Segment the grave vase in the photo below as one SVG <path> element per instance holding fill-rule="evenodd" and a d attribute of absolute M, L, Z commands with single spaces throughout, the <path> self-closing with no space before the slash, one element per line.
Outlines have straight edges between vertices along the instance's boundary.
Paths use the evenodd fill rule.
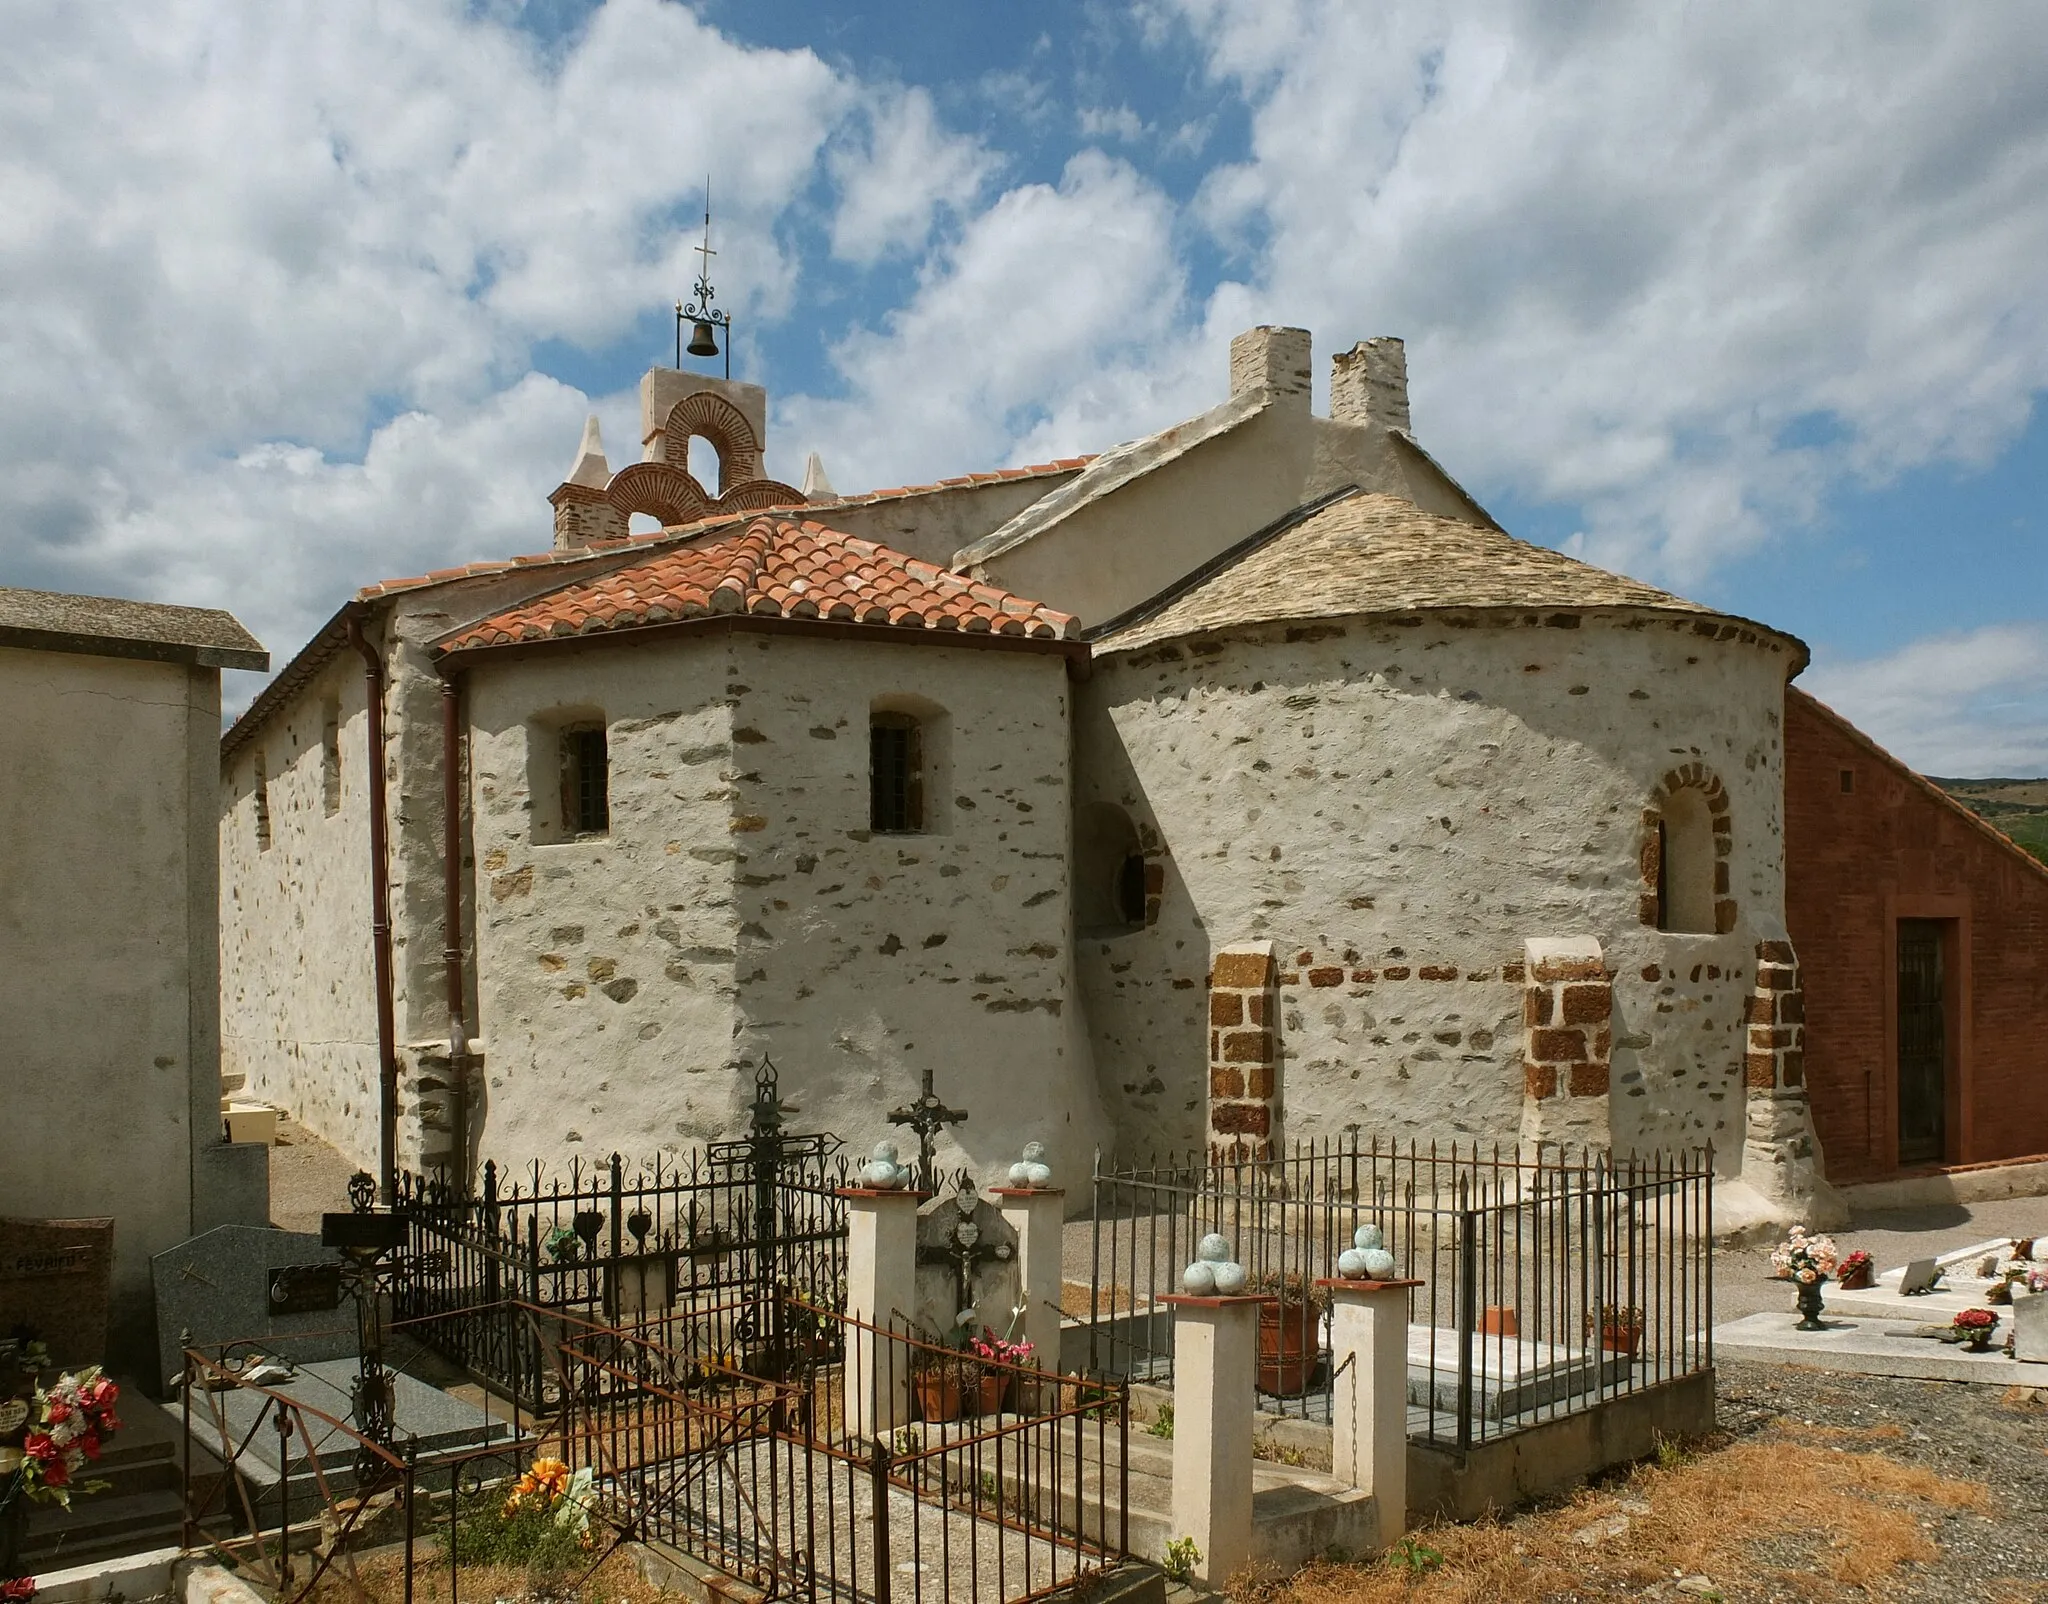
<path fill-rule="evenodd" d="M 1820 1278 L 1810 1283 L 1800 1283 L 1797 1298 L 1797 1309 L 1801 1316 L 1796 1329 L 1810 1331 L 1818 1331 L 1826 1329 L 1820 1317 L 1824 1308 L 1822 1290 L 1826 1278 Z"/>

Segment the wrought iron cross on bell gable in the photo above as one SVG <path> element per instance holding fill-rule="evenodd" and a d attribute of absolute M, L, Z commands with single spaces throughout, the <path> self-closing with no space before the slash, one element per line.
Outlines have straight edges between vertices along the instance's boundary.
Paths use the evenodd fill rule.
<path fill-rule="evenodd" d="M 887 1117 L 890 1123 L 907 1126 L 918 1135 L 919 1143 L 919 1171 L 915 1189 L 929 1194 L 937 1191 L 938 1174 L 935 1164 L 935 1137 L 944 1127 L 965 1123 L 969 1117 L 967 1111 L 948 1108 L 934 1091 L 932 1066 L 928 1065 L 923 1069 L 921 1094 L 909 1105 L 892 1111 Z"/>

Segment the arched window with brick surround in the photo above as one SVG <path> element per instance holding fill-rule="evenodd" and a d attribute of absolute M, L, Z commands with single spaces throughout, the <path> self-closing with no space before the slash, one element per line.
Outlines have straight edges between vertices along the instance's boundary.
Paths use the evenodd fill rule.
<path fill-rule="evenodd" d="M 1733 834 L 1728 800 L 1722 782 L 1702 763 L 1690 763 L 1664 776 L 1643 818 L 1641 922 L 1670 933 L 1722 934 L 1735 928 L 1736 906 L 1730 893 L 1729 855 Z"/>

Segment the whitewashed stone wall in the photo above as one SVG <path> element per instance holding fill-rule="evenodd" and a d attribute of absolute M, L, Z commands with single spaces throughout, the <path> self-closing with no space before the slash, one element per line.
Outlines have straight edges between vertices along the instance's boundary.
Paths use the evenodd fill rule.
<path fill-rule="evenodd" d="M 332 662 L 261 735 L 236 751 L 222 773 L 220 826 L 223 1074 L 243 1079 L 242 1094 L 281 1108 L 352 1158 L 373 1168 L 378 1153 L 379 1071 L 372 936 L 364 675 L 360 658 L 351 653 Z M 338 713 L 339 808 L 328 813 L 322 737 L 329 708 Z M 257 828 L 259 769 L 264 773 L 272 845 L 261 848 Z"/>
<path fill-rule="evenodd" d="M 973 1113 L 947 1154 L 989 1172 L 1033 1136 L 1078 1164 L 1104 1130 L 1067 947 L 1068 685 L 1063 661 L 1045 654 L 923 644 L 873 644 L 741 630 L 730 634 L 624 641 L 478 666 L 468 671 L 483 1038 L 489 1070 L 482 1149 L 505 1161 L 655 1150 L 737 1131 L 761 1053 L 774 1057 L 798 1128 L 832 1130 L 865 1149 L 931 1061 L 943 1096 Z M 611 747 L 611 831 L 605 839 L 535 846 L 530 837 L 529 741 L 561 712 L 603 713 Z M 882 698 L 926 703 L 929 757 L 949 781 L 926 789 L 933 830 L 916 836 L 870 835 L 867 719 Z"/>
<path fill-rule="evenodd" d="M 1272 939 L 1279 958 L 1279 1095 L 1285 1140 L 1357 1128 L 1381 1135 L 1516 1141 L 1523 1113 L 1523 941 L 1532 936 L 1594 936 L 1614 973 L 1611 1134 L 1618 1148 L 1712 1141 L 1728 1167 L 1742 1148 L 1744 1012 L 1757 940 L 1782 936 L 1781 723 L 1784 649 L 1701 634 L 1691 619 L 1588 615 L 1572 628 L 1523 623 L 1436 617 L 1407 627 L 1359 619 L 1264 628 L 1099 657 L 1077 705 L 1077 804 L 1100 799 L 1126 807 L 1165 878 L 1158 920 L 1148 928 L 1079 942 L 1080 977 L 1102 1073 L 1126 1146 L 1197 1146 L 1205 1139 L 1206 979 L 1211 953 L 1231 943 Z M 1641 924 L 1643 809 L 1660 779 L 1680 762 L 1698 760 L 1721 778 L 1732 806 L 1734 929 L 1718 935 L 1670 935 Z"/>

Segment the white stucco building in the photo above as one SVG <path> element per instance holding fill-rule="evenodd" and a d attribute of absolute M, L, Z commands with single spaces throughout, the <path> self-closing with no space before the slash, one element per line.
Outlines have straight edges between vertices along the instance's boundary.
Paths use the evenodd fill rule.
<path fill-rule="evenodd" d="M 251 1086 L 365 1161 L 437 1165 L 655 1151 L 732 1130 L 765 1052 L 809 1122 L 869 1141 L 927 1063 L 974 1119 L 952 1137 L 983 1168 L 1038 1136 L 1078 1167 L 1092 1146 L 1264 1145 L 1355 1128 L 1396 1137 L 1715 1146 L 1732 1201 L 1768 1211 L 1806 1206 L 1819 1182 L 1799 1077 L 1796 961 L 1784 932 L 1781 716 L 1800 642 L 1510 538 L 1411 438 L 1401 342 L 1367 341 L 1335 359 L 1330 418 L 1311 413 L 1307 333 L 1262 327 L 1232 342 L 1229 397 L 1205 415 L 1101 455 L 898 491 L 813 500 L 759 475 L 766 399 L 757 388 L 657 369 L 643 387 L 644 460 L 613 473 L 593 435 L 556 494 L 552 552 L 366 588 L 318 635 L 224 739 L 226 1053 Z M 687 472 L 693 435 L 718 453 L 716 494 Z M 659 534 L 627 535 L 636 511 L 663 519 Z"/>
<path fill-rule="evenodd" d="M 221 670 L 267 668 L 267 653 L 225 612 L 0 587 L 0 804 L 10 822 L 0 837 L 0 970 L 8 979 L 0 1066 L 0 1214 L 39 1218 L 114 1217 L 110 1343 L 114 1362 L 155 1369 L 149 1257 L 216 1223 L 267 1221 L 267 1149 L 224 1141 L 217 996 L 217 836 Z M 23 1318 L 12 1274 L 0 1279 L 0 1330 Z"/>

